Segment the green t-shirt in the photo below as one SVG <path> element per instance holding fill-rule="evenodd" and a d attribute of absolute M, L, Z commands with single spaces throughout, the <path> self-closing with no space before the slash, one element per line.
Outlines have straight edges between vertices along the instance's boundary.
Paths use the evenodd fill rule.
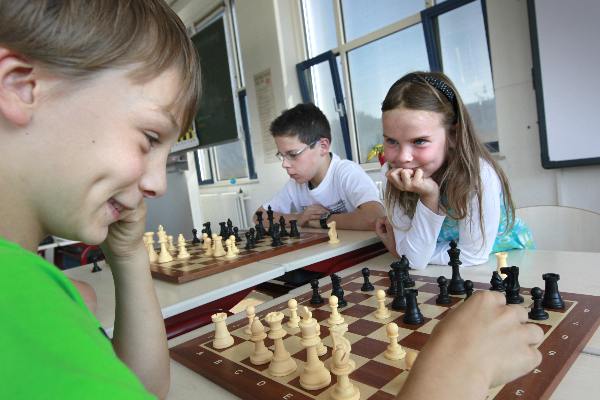
<path fill-rule="evenodd" d="M 0 318 L 2 322 L 0 329 L 0 399 L 147 399 L 153 397 L 130 370 L 117 357 L 110 342 L 103 332 L 99 323 L 85 305 L 77 289 L 61 271 L 38 256 L 0 238 Z"/>

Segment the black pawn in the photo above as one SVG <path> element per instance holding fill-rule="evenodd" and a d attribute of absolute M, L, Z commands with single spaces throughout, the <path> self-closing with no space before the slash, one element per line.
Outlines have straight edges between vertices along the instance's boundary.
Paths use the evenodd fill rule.
<path fill-rule="evenodd" d="M 465 286 L 466 299 L 467 299 L 472 295 L 473 291 L 473 282 L 470 280 L 465 280 L 464 286 Z"/>
<path fill-rule="evenodd" d="M 400 280 L 397 285 L 397 291 L 395 296 L 392 302 L 391 307 L 393 310 L 398 311 L 406 310 L 407 306 L 404 285 L 404 281 Z"/>
<path fill-rule="evenodd" d="M 234 227 L 233 230 L 233 234 L 235 238 L 236 242 L 241 242 L 242 240 L 240 236 L 239 235 L 239 231 L 238 227 Z"/>
<path fill-rule="evenodd" d="M 282 246 L 283 242 L 281 241 L 279 224 L 275 222 L 272 226 L 271 237 L 272 235 L 272 241 L 271 246 L 274 247 Z"/>
<path fill-rule="evenodd" d="M 407 324 L 414 325 L 423 324 L 424 320 L 423 316 L 418 307 L 417 301 L 418 289 L 405 289 L 406 305 L 406 311 L 403 318 L 403 322 Z"/>
<path fill-rule="evenodd" d="M 542 295 L 543 297 L 542 290 L 538 287 L 533 287 L 530 292 L 533 300 L 533 305 L 531 309 L 528 314 L 529 318 L 533 320 L 545 320 L 549 318 L 549 313 L 545 312 L 542 303 Z"/>
<path fill-rule="evenodd" d="M 197 244 L 201 243 L 201 241 L 197 236 L 198 230 L 194 228 L 195 229 L 192 229 L 193 238 L 192 240 L 192 244 Z"/>
<path fill-rule="evenodd" d="M 436 304 L 451 304 L 452 301 L 448 293 L 448 284 L 447 280 L 444 276 L 440 276 L 439 278 L 438 276 L 437 282 L 439 287 L 440 293 L 436 299 Z"/>
<path fill-rule="evenodd" d="M 492 277 L 490 281 L 491 286 L 490 290 L 503 292 L 505 289 L 502 278 L 501 277 L 497 271 L 493 271 Z"/>
<path fill-rule="evenodd" d="M 335 293 L 340 287 L 341 280 L 337 274 L 333 273 L 330 277 L 332 284 L 332 292 L 335 296 Z"/>
<path fill-rule="evenodd" d="M 338 307 L 341 308 L 347 306 L 347 302 L 344 298 L 344 291 L 342 287 L 341 286 L 341 279 L 337 274 L 333 274 L 331 275 L 332 283 L 332 294 L 336 296 L 338 299 Z"/>
<path fill-rule="evenodd" d="M 299 238 L 300 236 L 297 225 L 297 220 L 291 220 L 289 221 L 290 225 L 290 237 Z"/>
<path fill-rule="evenodd" d="M 280 231 L 280 237 L 286 237 L 290 236 L 289 232 L 286 230 L 285 223 L 285 219 L 282 215 L 279 219 Z"/>
<path fill-rule="evenodd" d="M 559 274 L 553 273 L 547 273 L 542 275 L 542 277 L 545 282 L 545 289 L 542 303 L 545 308 L 550 309 L 564 309 L 565 305 L 559 292 L 557 283 L 560 278 Z"/>
<path fill-rule="evenodd" d="M 252 249 L 251 234 L 250 232 L 246 232 L 245 235 L 246 239 L 246 243 L 245 250 L 250 250 Z"/>
<path fill-rule="evenodd" d="M 322 304 L 324 303 L 324 299 L 322 297 L 319 292 L 319 282 L 317 279 L 313 279 L 312 281 L 311 279 L 311 287 L 313 292 L 311 297 L 310 304 L 316 304 L 314 305 Z"/>
<path fill-rule="evenodd" d="M 374 286 L 370 283 L 369 279 L 370 273 L 369 269 L 365 267 L 361 270 L 364 280 L 364 282 L 361 288 L 361 291 L 365 292 L 372 291 L 374 290 Z"/>
<path fill-rule="evenodd" d="M 254 228 L 250 228 L 249 232 L 250 234 L 250 241 L 251 247 L 252 249 L 256 247 L 256 240 L 257 240 L 256 236 L 256 232 L 257 232 Z"/>
<path fill-rule="evenodd" d="M 102 271 L 101 267 L 98 265 L 98 261 L 97 258 L 95 258 L 91 261 L 93 262 L 93 267 L 91 271 L 93 273 L 97 272 Z"/>

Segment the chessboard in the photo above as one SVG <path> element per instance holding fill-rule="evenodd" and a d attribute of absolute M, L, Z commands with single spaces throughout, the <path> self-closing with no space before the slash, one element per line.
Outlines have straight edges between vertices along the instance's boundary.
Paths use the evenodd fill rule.
<path fill-rule="evenodd" d="M 245 250 L 243 245 L 238 245 L 240 252 L 236 258 L 230 260 L 223 257 L 206 256 L 200 244 L 194 244 L 188 240 L 186 247 L 191 257 L 184 260 L 175 260 L 165 263 L 150 262 L 151 274 L 155 278 L 175 283 L 183 283 L 240 267 L 261 260 L 324 242 L 329 240 L 328 234 L 324 232 L 301 232 L 299 238 L 289 236 L 282 238 L 283 246 L 271 247 L 271 237 L 266 237 L 256 242 L 256 248 Z M 241 235 L 245 232 L 240 231 Z"/>
<path fill-rule="evenodd" d="M 435 301 L 439 291 L 435 278 L 412 275 L 418 294 L 417 300 L 425 321 L 418 326 L 403 323 L 402 312 L 389 309 L 392 317 L 380 321 L 373 316 L 378 304 L 374 294 L 377 289 L 386 290 L 391 284 L 386 272 L 370 271 L 375 291 L 361 292 L 362 276 L 359 271 L 343 279 L 342 286 L 348 306 L 338 309 L 348 325 L 348 331 L 343 336 L 351 342 L 351 358 L 356 364 L 356 368 L 350 375 L 350 381 L 360 389 L 360 399 L 394 399 L 410 372 L 404 360 L 392 361 L 382 356 L 389 343 L 386 333 L 386 323 L 395 322 L 399 328 L 399 342 L 407 352 L 419 352 L 427 341 L 434 327 L 451 309 L 463 303 L 465 295 L 452 296 L 452 304 L 438 306 Z M 332 374 L 331 385 L 316 391 L 304 390 L 299 383 L 299 374 L 308 356 L 300 341 L 300 329 L 285 327 L 288 318 L 287 301 L 282 300 L 279 304 L 256 314 L 262 321 L 267 313 L 278 310 L 285 313 L 284 326 L 288 334 L 283 340 L 286 349 L 298 365 L 296 372 L 282 378 L 270 376 L 267 370 L 268 364 L 260 366 L 251 364 L 249 357 L 253 351 L 253 344 L 244 332 L 248 323 L 246 318 L 229 324 L 228 328 L 234 339 L 234 345 L 218 351 L 212 345 L 214 331 L 171 348 L 172 358 L 243 399 L 269 400 L 282 399 L 329 399 L 336 377 Z M 559 311 L 547 310 L 549 318 L 543 321 L 530 321 L 540 326 L 546 335 L 539 348 L 544 357 L 542 363 L 532 372 L 511 383 L 490 390 L 487 399 L 548 399 L 600 323 L 600 297 L 560 292 L 566 307 Z M 304 305 L 308 307 L 321 326 L 321 337 L 328 352 L 319 358 L 327 367 L 332 355 L 332 339 L 327 320 L 330 314 L 327 298 L 331 293 L 331 284 L 320 287 L 325 303 L 317 307 L 310 304 L 312 290 L 296 297 L 299 309 Z M 529 289 L 522 288 L 520 292 L 525 300 L 523 306 L 529 308 L 532 302 Z M 474 290 L 489 290 L 490 284 L 474 283 Z M 272 350 L 273 340 L 266 338 L 264 344 Z M 388 296 L 386 304 L 392 303 Z"/>

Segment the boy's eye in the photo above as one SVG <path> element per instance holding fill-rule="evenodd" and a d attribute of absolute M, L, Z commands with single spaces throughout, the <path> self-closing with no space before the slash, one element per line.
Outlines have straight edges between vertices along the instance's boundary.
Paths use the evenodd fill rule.
<path fill-rule="evenodd" d="M 160 140 L 159 139 L 158 134 L 157 134 L 153 132 L 144 132 L 144 134 L 150 145 L 150 147 L 154 147 L 155 145 L 160 144 Z"/>

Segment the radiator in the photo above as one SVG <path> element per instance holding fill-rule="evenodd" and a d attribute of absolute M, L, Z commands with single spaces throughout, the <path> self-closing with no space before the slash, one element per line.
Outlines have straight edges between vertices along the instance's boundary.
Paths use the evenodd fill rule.
<path fill-rule="evenodd" d="M 247 215 L 245 203 L 249 198 L 245 193 L 233 192 L 224 192 L 226 193 L 204 194 L 199 195 L 202 214 L 204 219 L 203 223 L 210 221 L 213 233 L 218 233 L 219 222 L 224 222 L 231 218 L 232 223 L 240 229 L 249 229 L 250 225 Z"/>

